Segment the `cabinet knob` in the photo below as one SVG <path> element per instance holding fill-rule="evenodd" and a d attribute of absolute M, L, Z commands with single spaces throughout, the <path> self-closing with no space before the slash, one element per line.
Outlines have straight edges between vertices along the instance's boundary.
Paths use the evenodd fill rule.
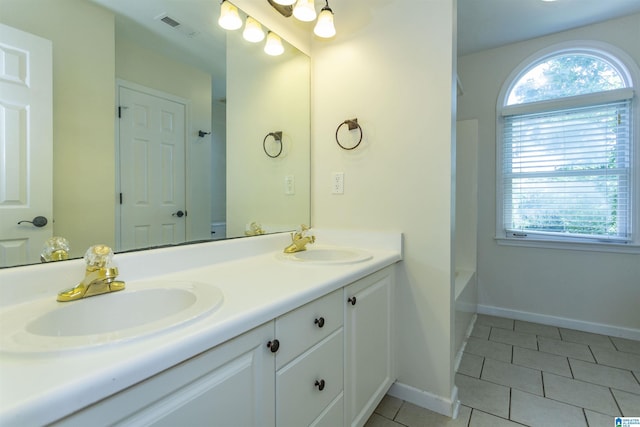
<path fill-rule="evenodd" d="M 314 385 L 321 391 L 324 390 L 325 386 L 325 380 L 321 379 L 322 380 L 316 380 Z"/>
<path fill-rule="evenodd" d="M 348 302 L 351 303 L 352 306 L 356 304 L 356 296 L 354 296 L 349 298 L 348 297 Z"/>
<path fill-rule="evenodd" d="M 270 350 L 273 353 L 277 352 L 279 348 L 279 341 L 276 339 L 272 340 L 274 341 L 269 341 L 267 344 L 267 346 Z"/>
<path fill-rule="evenodd" d="M 320 328 L 322 328 L 323 327 L 325 323 L 325 319 L 323 317 L 319 317 L 314 320 L 314 324 L 315 324 Z"/>

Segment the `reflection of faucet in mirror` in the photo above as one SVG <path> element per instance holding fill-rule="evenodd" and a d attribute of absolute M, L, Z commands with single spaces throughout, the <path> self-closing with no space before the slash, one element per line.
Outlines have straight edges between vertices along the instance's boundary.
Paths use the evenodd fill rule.
<path fill-rule="evenodd" d="M 284 249 L 284 253 L 293 253 L 302 251 L 306 250 L 306 245 L 310 244 L 315 242 L 315 234 L 307 233 L 310 229 L 307 225 L 302 224 L 299 230 L 291 234 L 292 243 Z"/>
<path fill-rule="evenodd" d="M 65 260 L 69 258 L 70 246 L 68 240 L 62 237 L 51 237 L 45 241 L 42 251 L 40 256 L 41 262 L 47 262 Z"/>
<path fill-rule="evenodd" d="M 260 224 L 254 221 L 250 224 L 249 228 L 250 229 L 245 231 L 245 235 L 248 236 L 252 236 L 261 235 L 265 234 L 265 230 L 262 228 Z"/>
<path fill-rule="evenodd" d="M 63 291 L 58 294 L 57 300 L 62 302 L 71 301 L 111 292 L 122 290 L 126 287 L 124 282 L 115 280 L 118 274 L 118 269 L 112 265 L 113 252 L 107 245 L 96 245 L 89 248 L 85 254 L 84 258 L 87 265 L 84 279 L 79 284 L 72 288 Z"/>

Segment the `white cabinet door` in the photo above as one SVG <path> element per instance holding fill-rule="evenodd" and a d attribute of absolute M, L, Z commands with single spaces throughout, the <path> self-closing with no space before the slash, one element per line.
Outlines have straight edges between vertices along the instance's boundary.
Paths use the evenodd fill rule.
<path fill-rule="evenodd" d="M 275 427 L 275 363 L 274 356 L 265 344 L 274 337 L 274 322 L 269 322 L 230 341 L 192 358 L 153 377 L 64 419 L 53 425 L 78 426 L 100 426 L 107 425 L 130 426 L 254 426 Z"/>
<path fill-rule="evenodd" d="M 346 287 L 344 296 L 346 305 L 345 320 L 345 426 L 363 426 L 395 379 L 392 350 L 393 267 L 389 267 L 360 280 Z"/>

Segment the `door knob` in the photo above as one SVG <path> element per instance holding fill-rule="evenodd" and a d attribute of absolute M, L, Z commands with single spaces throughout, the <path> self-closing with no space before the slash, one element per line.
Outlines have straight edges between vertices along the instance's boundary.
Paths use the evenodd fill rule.
<path fill-rule="evenodd" d="M 19 221 L 18 224 L 26 223 L 30 223 L 36 227 L 44 227 L 48 222 L 47 218 L 43 216 L 36 216 L 32 221 L 24 220 Z"/>
<path fill-rule="evenodd" d="M 178 211 L 172 214 L 172 216 L 176 216 L 180 218 L 186 215 L 186 212 L 184 212 L 181 210 Z"/>

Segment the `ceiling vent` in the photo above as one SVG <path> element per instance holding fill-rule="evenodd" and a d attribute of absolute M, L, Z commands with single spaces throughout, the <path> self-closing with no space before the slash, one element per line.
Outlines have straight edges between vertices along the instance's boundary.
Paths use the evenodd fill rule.
<path fill-rule="evenodd" d="M 183 24 L 176 19 L 172 18 L 165 13 L 156 17 L 155 19 L 160 21 L 168 26 L 172 29 L 179 32 L 185 36 L 189 38 L 193 38 L 199 34 L 200 32 L 188 26 Z"/>

